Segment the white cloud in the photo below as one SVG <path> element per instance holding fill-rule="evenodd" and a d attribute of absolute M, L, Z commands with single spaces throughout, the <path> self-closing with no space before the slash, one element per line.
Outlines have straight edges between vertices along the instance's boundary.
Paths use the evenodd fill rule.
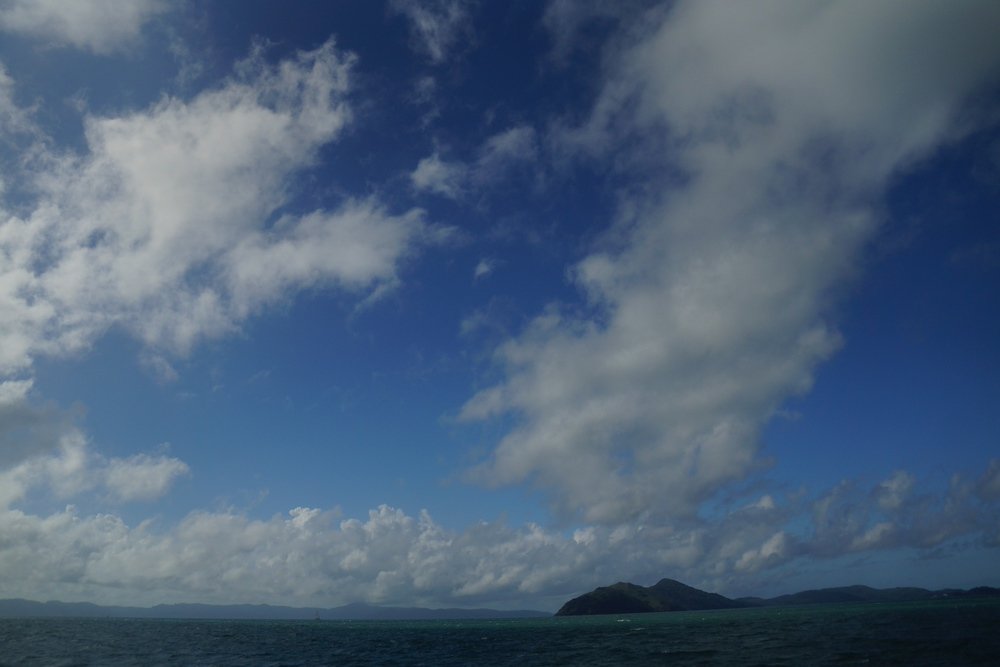
<path fill-rule="evenodd" d="M 92 488 L 93 482 L 88 474 L 86 442 L 76 430 L 60 435 L 58 443 L 54 452 L 29 457 L 8 468 L 0 468 L 0 508 L 5 508 L 24 499 L 30 489 L 41 487 L 47 488 L 58 497 L 65 498 Z"/>
<path fill-rule="evenodd" d="M 746 550 L 735 564 L 735 569 L 739 571 L 753 571 L 765 566 L 769 560 L 783 560 L 787 551 L 788 537 L 784 532 L 779 531 L 766 540 L 760 547 Z"/>
<path fill-rule="evenodd" d="M 237 67 L 238 75 L 188 100 L 165 97 L 150 108 L 113 117 L 85 117 L 87 153 L 76 155 L 54 152 L 30 121 L 32 112 L 13 103 L 13 82 L 0 70 L 0 113 L 4 132 L 21 132 L 32 145 L 12 164 L 22 190 L 15 213 L 0 202 L 0 484 L 4 506 L 24 500 L 32 488 L 44 488 L 61 498 L 91 491 L 122 502 L 157 499 L 188 469 L 182 461 L 164 456 L 107 460 L 91 453 L 85 437 L 66 414 L 32 403 L 30 374 L 35 356 L 69 354 L 86 348 L 112 326 L 124 327 L 147 344 L 139 361 L 162 382 L 178 377 L 164 353 L 184 353 L 202 338 L 232 332 L 245 319 L 305 288 L 336 287 L 370 299 L 397 283 L 397 264 L 419 244 L 442 242 L 448 230 L 427 226 L 419 209 L 394 215 L 375 199 L 346 200 L 334 208 L 273 218 L 294 194 L 292 177 L 315 164 L 318 149 L 334 140 L 351 117 L 348 100 L 351 59 L 328 43 L 271 67 L 259 50 Z"/>
<path fill-rule="evenodd" d="M 488 137 L 477 152 L 476 159 L 468 164 L 458 161 L 443 160 L 438 152 L 420 160 L 416 168 L 410 175 L 412 186 L 419 191 L 427 191 L 455 200 L 461 200 L 472 192 L 482 193 L 508 177 L 518 169 L 532 166 L 538 156 L 537 138 L 534 129 L 525 125 L 518 125 Z"/>
<path fill-rule="evenodd" d="M 911 474 L 901 470 L 894 473 L 891 477 L 880 484 L 876 492 L 876 500 L 883 509 L 890 510 L 894 510 L 900 508 L 906 501 L 908 496 L 914 485 L 915 480 Z"/>
<path fill-rule="evenodd" d="M 162 355 L 147 352 L 140 355 L 139 360 L 141 366 L 158 382 L 162 384 L 166 384 L 174 382 L 178 380 L 179 374 L 172 364 Z"/>
<path fill-rule="evenodd" d="M 276 234 L 258 233 L 244 237 L 225 257 L 226 279 L 235 311 L 241 316 L 254 312 L 261 304 L 269 303 L 291 290 L 332 281 L 347 289 L 357 290 L 392 281 L 398 261 L 410 251 L 414 243 L 433 238 L 424 225 L 422 211 L 414 209 L 401 216 L 390 215 L 376 200 L 369 200 L 349 201 L 336 211 L 321 211 L 296 219 L 284 219 L 275 225 Z"/>
<path fill-rule="evenodd" d="M 0 62 L 0 141 L 9 141 L 18 135 L 33 135 L 37 134 L 37 129 L 31 118 L 30 110 L 20 107 L 14 99 L 15 83 L 8 73 L 5 67 Z M 2 182 L 0 182 L 0 194 L 3 194 Z"/>
<path fill-rule="evenodd" d="M 462 50 L 472 38 L 471 12 L 475 3 L 469 0 L 392 0 L 389 5 L 391 10 L 406 17 L 410 23 L 411 43 L 414 49 L 424 55 L 434 64 L 442 64 L 455 50 Z"/>
<path fill-rule="evenodd" d="M 450 199 L 458 199 L 462 194 L 466 177 L 467 169 L 459 163 L 442 160 L 437 152 L 420 160 L 415 170 L 411 174 L 411 182 L 417 190 L 427 191 L 441 195 Z"/>
<path fill-rule="evenodd" d="M 104 482 L 108 490 L 117 498 L 123 501 L 152 500 L 160 497 L 165 494 L 176 479 L 190 472 L 188 466 L 178 459 L 164 456 L 151 457 L 145 454 L 138 454 L 125 459 L 113 459 L 109 461 L 106 469 Z"/>
<path fill-rule="evenodd" d="M 125 459 L 117 458 L 106 459 L 92 452 L 89 443 L 81 431 L 65 421 L 46 414 L 37 420 L 41 425 L 36 429 L 45 436 L 12 457 L 8 451 L 0 463 L 0 510 L 7 509 L 24 500 L 32 490 L 41 490 L 60 499 L 67 499 L 91 492 L 103 494 L 116 501 L 125 502 L 156 499 L 165 494 L 177 479 L 189 473 L 188 465 L 178 459 L 162 455 L 154 456 L 139 454 Z M 0 409 L 0 433 L 10 428 L 9 414 Z"/>
<path fill-rule="evenodd" d="M 905 471 L 898 471 L 869 490 L 860 487 L 857 483 L 845 481 L 812 503 L 811 534 L 801 536 L 794 552 L 797 556 L 828 557 L 851 552 L 908 547 L 926 549 L 944 544 L 955 538 L 974 535 L 980 540 L 994 530 L 998 520 L 996 498 L 980 492 L 996 472 L 992 463 L 976 481 L 954 474 L 944 490 L 910 493 L 918 484 L 911 474 Z"/>
<path fill-rule="evenodd" d="M 127 48 L 138 40 L 143 26 L 157 15 L 167 10 L 167 5 L 159 0 L 6 0 L 0 7 L 0 30 L 25 34 L 45 40 L 59 46 L 70 46 L 104 54 Z"/>
<path fill-rule="evenodd" d="M 0 330 L 0 372 L 27 369 L 37 354 L 65 354 L 85 347 L 112 325 L 124 325 L 150 346 L 183 354 L 201 338 L 231 332 L 247 317 L 303 288 L 335 286 L 362 295 L 395 283 L 397 263 L 418 243 L 435 240 L 436 232 L 423 223 L 420 210 L 393 215 L 375 200 L 347 201 L 336 208 L 271 220 L 294 193 L 291 176 L 313 165 L 319 148 L 335 139 L 352 116 L 347 99 L 352 57 L 340 54 L 330 41 L 314 51 L 302 52 L 274 67 L 267 64 L 259 50 L 238 67 L 239 75 L 187 101 L 166 96 L 151 108 L 114 117 L 85 118 L 88 153 L 74 157 L 42 151 L 29 170 L 37 200 L 28 215 L 6 214 L 0 238 L 6 252 L 0 263 L 0 307 L 5 323 Z"/>
<path fill-rule="evenodd" d="M 0 470 L 17 464 L 27 459 L 51 451 L 57 447 L 62 436 L 66 433 L 69 426 L 66 415 L 49 406 L 39 405 L 31 400 L 33 381 L 29 379 L 0 379 Z"/>
<path fill-rule="evenodd" d="M 668 575 L 710 590 L 750 591 L 788 572 L 799 561 L 877 550 L 944 546 L 951 540 L 996 529 L 997 509 L 967 491 L 973 484 L 959 478 L 942 494 L 886 512 L 862 501 L 875 490 L 846 485 L 817 500 L 813 523 L 799 512 L 809 506 L 792 503 L 746 508 L 678 529 L 641 523 L 614 526 L 585 525 L 569 534 L 532 524 L 515 529 L 502 522 L 480 522 L 460 531 L 447 530 L 423 511 L 416 516 L 382 505 L 363 518 L 342 518 L 338 512 L 298 506 L 284 515 L 259 520 L 232 511 L 194 512 L 172 526 L 159 527 L 148 521 L 132 527 L 113 514 L 82 515 L 73 507 L 43 517 L 3 506 L 0 517 L 0 581 L 7 595 L 34 598 L 88 599 L 105 603 L 144 604 L 197 600 L 216 603 L 259 602 L 320 606 L 366 601 L 371 603 L 552 608 L 579 592 L 623 577 L 646 584 Z M 103 484 L 132 500 L 150 496 L 188 469 L 173 458 L 142 456 L 101 465 L 74 446 L 38 467 L 39 476 L 56 466 L 78 470 L 79 489 Z"/>
<path fill-rule="evenodd" d="M 28 393 L 32 387 L 33 383 L 31 380 L 5 380 L 0 382 L 0 406 L 7 407 L 13 405 L 19 404 L 26 400 Z"/>
<path fill-rule="evenodd" d="M 517 125 L 490 137 L 486 141 L 481 149 L 476 165 L 477 179 L 482 182 L 488 182 L 498 178 L 513 165 L 534 160 L 537 156 L 537 143 L 534 129 L 525 125 Z"/>
<path fill-rule="evenodd" d="M 828 320 L 830 302 L 853 273 L 856 255 L 878 224 L 877 198 L 891 176 L 957 133 L 954 115 L 967 95 L 1000 74 L 1000 46 L 989 27 L 1000 21 L 996 4 L 820 2 L 744 4 L 693 1 L 647 17 L 641 36 L 610 56 L 605 85 L 587 122 L 555 134 L 566 152 L 609 160 L 647 180 L 643 188 L 623 194 L 620 218 L 608 241 L 576 265 L 575 276 L 597 317 L 590 321 L 554 305 L 496 352 L 506 379 L 472 397 L 461 416 L 476 420 L 512 412 L 519 421 L 472 477 L 492 485 L 532 481 L 550 493 L 557 508 L 590 521 L 613 524 L 642 516 L 667 521 L 687 519 L 719 488 L 756 470 L 758 431 L 788 396 L 809 390 L 815 368 L 838 348 L 841 338 Z"/>
<path fill-rule="evenodd" d="M 477 264 L 474 270 L 474 279 L 478 280 L 486 277 L 493 273 L 498 264 L 497 260 L 490 258 L 482 258 Z"/>

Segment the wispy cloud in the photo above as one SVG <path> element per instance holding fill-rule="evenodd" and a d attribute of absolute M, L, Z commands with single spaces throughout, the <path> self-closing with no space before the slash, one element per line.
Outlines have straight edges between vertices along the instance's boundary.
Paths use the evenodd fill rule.
<path fill-rule="evenodd" d="M 406 17 L 410 24 L 411 43 L 414 49 L 426 57 L 433 64 L 442 64 L 457 50 L 463 50 L 473 38 L 471 13 L 477 3 L 472 0 L 392 0 L 389 5 L 392 11 Z"/>
<path fill-rule="evenodd" d="M 420 160 L 416 168 L 410 175 L 411 183 L 416 190 L 429 192 L 455 200 L 478 196 L 496 186 L 519 168 L 533 168 L 539 152 L 535 130 L 527 125 L 517 125 L 488 137 L 478 149 L 475 159 L 469 162 L 443 160 L 438 152 Z"/>
<path fill-rule="evenodd" d="M 494 272 L 498 265 L 498 260 L 490 258 L 482 258 L 477 264 L 474 270 L 474 274 L 473 276 L 475 280 L 479 280 L 485 278 Z"/>

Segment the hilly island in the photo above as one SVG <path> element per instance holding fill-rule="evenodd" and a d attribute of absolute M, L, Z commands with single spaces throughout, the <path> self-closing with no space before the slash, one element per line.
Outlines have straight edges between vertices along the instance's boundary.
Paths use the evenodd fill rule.
<path fill-rule="evenodd" d="M 860 585 L 812 590 L 770 598 L 749 597 L 732 599 L 716 593 L 709 593 L 665 577 L 652 586 L 646 587 L 624 582 L 602 587 L 568 601 L 556 612 L 556 616 L 645 613 L 675 611 L 688 611 L 827 603 L 905 602 L 945 598 L 1000 597 L 1000 588 L 979 587 L 968 590 L 954 589 L 931 590 L 913 587 L 878 589 Z"/>

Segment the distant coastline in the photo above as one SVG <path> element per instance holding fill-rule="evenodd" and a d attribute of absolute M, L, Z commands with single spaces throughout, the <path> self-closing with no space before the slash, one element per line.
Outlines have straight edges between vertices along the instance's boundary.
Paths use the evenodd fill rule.
<path fill-rule="evenodd" d="M 418 607 L 386 607 L 356 603 L 333 608 L 297 607 L 264 604 L 258 605 L 164 604 L 151 607 L 105 606 L 85 602 L 35 601 L 20 599 L 2 599 L 0 603 L 0 618 L 123 618 L 266 620 L 440 620 L 538 618 L 550 617 L 552 613 L 532 610 L 511 610 L 448 608 L 435 609 Z"/>
<path fill-rule="evenodd" d="M 936 599 L 1000 597 L 1000 588 L 978 587 L 971 589 L 945 589 L 935 590 L 913 587 L 877 589 L 861 585 L 808 590 L 772 598 L 746 597 L 734 599 L 697 589 L 675 580 L 665 578 L 649 587 L 623 582 L 599 588 L 570 600 L 556 612 L 556 616 L 645 613 L 818 604 L 843 603 L 871 603 L 904 602 Z"/>
<path fill-rule="evenodd" d="M 624 582 L 598 588 L 569 600 L 556 613 L 534 610 L 501 610 L 486 608 L 434 608 L 381 606 L 358 603 L 329 608 L 301 607 L 261 604 L 223 605 L 201 604 L 163 604 L 147 607 L 97 605 L 89 602 L 35 601 L 23 599 L 0 599 L 0 618 L 125 618 L 148 619 L 235 620 L 356 620 L 471 620 L 545 618 L 556 616 L 647 613 L 844 603 L 892 603 L 947 599 L 1000 598 L 1000 588 L 983 586 L 970 589 L 928 589 L 913 587 L 878 589 L 861 585 L 806 590 L 770 598 L 752 597 L 730 598 L 698 589 L 666 577 L 650 587 Z"/>

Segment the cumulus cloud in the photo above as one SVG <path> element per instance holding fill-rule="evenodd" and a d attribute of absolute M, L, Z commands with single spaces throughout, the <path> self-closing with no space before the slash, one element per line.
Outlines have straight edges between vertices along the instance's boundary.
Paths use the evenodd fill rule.
<path fill-rule="evenodd" d="M 49 452 L 57 447 L 60 439 L 71 425 L 69 415 L 61 412 L 53 407 L 39 404 L 30 397 L 34 382 L 30 379 L 0 379 L 0 470 L 12 466 L 32 457 Z"/>
<path fill-rule="evenodd" d="M 232 512 L 195 512 L 164 532 L 147 523 L 132 528 L 113 515 L 80 516 L 74 508 L 43 517 L 12 510 L 0 512 L 0 533 L 16 538 L 0 542 L 0 560 L 8 594 L 64 598 L 81 596 L 103 602 L 142 603 L 196 599 L 212 602 L 266 601 L 308 605 L 332 605 L 358 601 L 386 604 L 519 606 L 526 600 L 559 599 L 617 576 L 623 562 L 642 576 L 665 571 L 692 571 L 705 549 L 696 539 L 653 531 L 591 527 L 569 537 L 533 524 L 514 529 L 500 522 L 476 524 L 459 533 L 445 529 L 424 512 L 415 517 L 383 505 L 363 519 L 340 519 L 335 511 L 299 508 L 263 521 Z"/>
<path fill-rule="evenodd" d="M 282 210 L 295 194 L 292 177 L 315 164 L 318 150 L 336 139 L 350 119 L 349 80 L 353 57 L 339 52 L 331 41 L 272 66 L 257 48 L 228 80 L 187 100 L 166 96 L 151 107 L 118 115 L 84 117 L 86 151 L 79 154 L 57 152 L 31 121 L 33 111 L 15 104 L 12 79 L 0 69 L 0 137 L 28 145 L 7 167 L 18 181 L 17 207 L 0 200 L 0 497 L 4 508 L 25 500 L 34 488 L 63 498 L 91 492 L 104 502 L 130 502 L 157 499 L 190 470 L 175 457 L 141 455 L 111 460 L 96 454 L 71 417 L 32 398 L 34 359 L 40 355 L 60 356 L 84 350 L 112 326 L 128 330 L 146 344 L 139 362 L 161 382 L 178 378 L 168 354 L 183 354 L 203 338 L 231 333 L 247 318 L 305 288 L 337 288 L 369 300 L 397 282 L 398 264 L 421 243 L 438 243 L 447 231 L 426 224 L 419 209 L 394 214 L 375 198 L 346 199 L 334 207 L 294 215 Z"/>
<path fill-rule="evenodd" d="M 179 478 L 189 473 L 189 467 L 181 460 L 163 455 L 155 456 L 140 454 L 127 458 L 105 458 L 93 452 L 84 434 L 78 428 L 64 421 L 57 427 L 54 419 L 43 422 L 47 437 L 43 448 L 36 444 L 30 452 L 16 458 L 7 456 L 0 463 L 0 509 L 7 509 L 24 500 L 34 489 L 64 500 L 92 492 L 116 502 L 149 501 L 162 497 Z M 0 428 L 8 416 L 0 413 Z"/>
<path fill-rule="evenodd" d="M 838 349 L 841 337 L 829 319 L 831 302 L 854 271 L 854 260 L 879 223 L 878 200 L 890 177 L 956 135 L 955 115 L 967 96 L 1000 75 L 1000 46 L 988 27 L 1000 20 L 1000 9 L 991 3 L 820 3 L 734 5 L 723 2 L 683 2 L 645 15 L 636 38 L 610 55 L 605 85 L 585 123 L 558 128 L 551 138 L 567 155 L 608 160 L 646 180 L 646 185 L 622 196 L 621 214 L 609 238 L 575 266 L 575 277 L 594 318 L 556 304 L 496 351 L 505 377 L 467 402 L 461 416 L 473 421 L 510 413 L 517 422 L 471 477 L 491 485 L 531 481 L 551 493 L 555 506 L 566 514 L 608 524 L 654 517 L 667 522 L 691 519 L 706 498 L 758 468 L 757 446 L 760 429 L 788 396 L 809 390 L 816 367 Z M 745 562 L 782 553 L 776 542 Z"/>
<path fill-rule="evenodd" d="M 137 41 L 144 25 L 157 15 L 167 10 L 167 5 L 159 0 L 5 0 L 0 6 L 0 30 L 24 34 L 47 41 L 56 46 L 69 46 L 101 54 L 105 54 L 124 49 Z"/>
<path fill-rule="evenodd" d="M 408 19 L 410 26 L 411 43 L 414 50 L 425 56 L 433 64 L 441 64 L 456 50 L 461 50 L 473 36 L 471 18 L 471 12 L 476 3 L 470 0 L 391 0 L 389 7 L 392 12 L 403 15 Z"/>
<path fill-rule="evenodd" d="M 158 529 L 153 521 L 130 526 L 114 514 L 82 515 L 72 506 L 44 517 L 13 509 L 0 509 L 0 578 L 8 595 L 134 604 L 197 600 L 216 603 L 261 602 L 324 606 L 360 601 L 383 604 L 534 606 L 555 607 L 570 596 L 621 577 L 624 571 L 635 581 L 653 582 L 666 574 L 715 591 L 748 590 L 798 560 L 910 547 L 929 548 L 996 528 L 997 507 L 979 500 L 970 481 L 957 478 L 945 492 L 886 511 L 864 501 L 876 489 L 843 484 L 814 501 L 760 502 L 684 529 L 650 524 L 581 527 L 569 533 L 532 524 L 514 528 L 501 521 L 477 523 L 461 531 L 447 530 L 424 511 L 415 516 L 383 504 L 363 518 L 342 518 L 337 510 L 299 507 L 264 520 L 231 511 L 195 511 L 176 524 Z M 141 497 L 161 481 L 187 472 L 181 462 L 163 457 L 139 456 L 92 468 L 85 480 L 123 478 L 116 490 Z M 47 465 L 89 470 L 79 451 Z"/>
<path fill-rule="evenodd" d="M 318 149 L 336 138 L 352 115 L 347 98 L 352 57 L 338 52 L 331 40 L 315 50 L 301 53 L 273 67 L 258 50 L 238 67 L 236 76 L 188 101 L 167 96 L 148 109 L 111 117 L 85 117 L 87 153 L 69 156 L 39 149 L 26 174 L 35 199 L 27 214 L 3 213 L 0 264 L 0 372 L 28 369 L 37 354 L 63 354 L 84 348 L 112 325 L 124 326 L 151 347 L 182 354 L 203 337 L 230 333 L 248 316 L 302 288 L 335 287 L 363 295 L 395 283 L 398 262 L 418 244 L 435 236 L 417 209 L 394 215 L 375 199 L 347 200 L 335 208 L 274 218 L 294 193 L 291 177 L 314 163 Z"/>
<path fill-rule="evenodd" d="M 778 531 L 758 547 L 749 549 L 742 554 L 735 564 L 735 569 L 740 571 L 751 570 L 756 570 L 767 565 L 769 561 L 783 560 L 787 550 L 788 536 L 782 531 Z"/>
<path fill-rule="evenodd" d="M 463 192 L 463 183 L 466 179 L 467 169 L 459 163 L 442 160 L 437 152 L 420 160 L 416 168 L 410 175 L 412 185 L 418 190 L 426 191 L 441 195 L 450 199 L 458 199 Z"/>
<path fill-rule="evenodd" d="M 534 129 L 526 125 L 517 125 L 487 138 L 479 149 L 475 159 L 470 163 L 442 159 L 438 152 L 420 160 L 416 168 L 410 175 L 411 183 L 416 190 L 430 192 L 454 200 L 459 200 L 469 195 L 472 190 L 478 191 L 495 185 L 519 169 L 530 165 L 538 157 L 538 143 Z"/>
<path fill-rule="evenodd" d="M 188 466 L 181 460 L 165 456 L 152 457 L 145 454 L 139 454 L 125 459 L 112 459 L 107 465 L 104 482 L 108 490 L 118 499 L 123 501 L 152 500 L 163 496 L 169 489 L 177 478 L 190 472 Z"/>

